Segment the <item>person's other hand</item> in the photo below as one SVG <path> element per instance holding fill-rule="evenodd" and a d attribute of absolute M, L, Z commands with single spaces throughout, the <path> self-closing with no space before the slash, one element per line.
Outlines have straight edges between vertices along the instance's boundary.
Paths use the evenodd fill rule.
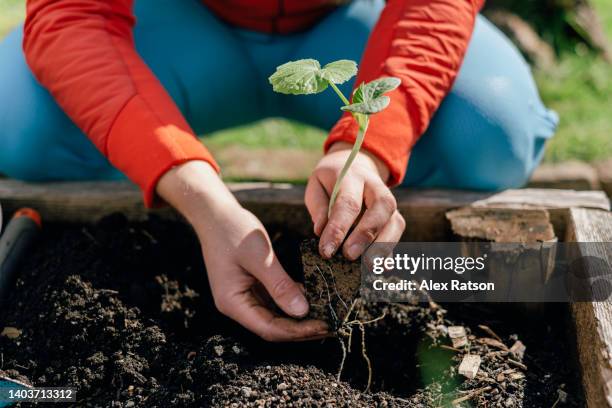
<path fill-rule="evenodd" d="M 329 198 L 342 168 L 351 151 L 352 145 L 344 142 L 339 142 L 334 144 L 320 161 L 309 179 L 305 195 L 305 202 L 313 221 L 315 234 L 320 237 L 319 248 L 321 256 L 328 259 L 342 246 L 343 255 L 350 260 L 354 260 L 361 256 L 369 245 L 374 242 L 395 243 L 399 240 L 405 228 L 405 221 L 398 211 L 395 198 L 385 183 L 389 176 L 388 168 L 375 156 L 363 151 L 359 152 L 341 184 L 338 196 L 329 217 L 328 212 Z M 349 230 L 356 223 L 355 227 L 349 235 Z M 365 210 L 361 216 L 364 205 Z"/>
<path fill-rule="evenodd" d="M 201 244 L 210 284 L 215 303 L 219 311 L 268 341 L 298 341 L 325 337 L 329 333 L 326 325 L 323 321 L 311 320 L 295 320 L 308 314 L 309 306 L 300 287 L 285 271 L 276 257 L 269 238 L 263 226 L 253 214 L 241 207 L 212 168 L 206 162 L 194 161 L 189 162 L 167 172 L 160 180 L 157 187 L 158 194 L 182 213 L 195 229 Z M 290 317 L 283 316 L 274 311 L 274 303 Z"/>

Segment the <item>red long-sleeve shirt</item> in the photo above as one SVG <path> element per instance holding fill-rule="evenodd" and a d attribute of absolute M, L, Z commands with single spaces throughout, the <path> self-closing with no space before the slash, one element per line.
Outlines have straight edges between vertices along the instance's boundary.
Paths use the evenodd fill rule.
<path fill-rule="evenodd" d="M 113 164 L 142 188 L 147 206 L 153 203 L 157 181 L 169 168 L 190 160 L 204 160 L 219 170 L 212 156 L 198 140 L 167 92 L 135 51 L 132 29 L 135 21 L 132 11 L 133 0 L 28 0 L 23 47 L 29 64 L 36 77 L 51 93 L 62 108 Z M 383 76 L 397 76 L 403 84 L 390 94 L 391 104 L 386 110 L 372 117 L 363 147 L 382 159 L 390 170 L 390 186 L 399 183 L 404 175 L 410 150 L 427 126 L 433 114 L 450 88 L 460 66 L 470 38 L 476 16 L 484 0 L 389 0 L 369 39 L 360 68 L 356 84 Z M 265 0 L 203 0 L 219 17 L 238 26 L 259 31 L 285 33 L 306 29 L 335 8 L 336 0 Z M 338 141 L 354 142 L 358 125 L 346 113 L 333 128 L 325 144 L 325 148 Z"/>

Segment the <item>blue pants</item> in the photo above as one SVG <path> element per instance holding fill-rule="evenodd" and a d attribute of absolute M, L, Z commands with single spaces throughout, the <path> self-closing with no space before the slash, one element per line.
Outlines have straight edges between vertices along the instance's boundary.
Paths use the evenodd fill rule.
<path fill-rule="evenodd" d="M 231 27 L 220 21 L 198 0 L 167 1 L 139 0 L 135 7 L 137 22 L 134 34 L 138 52 L 161 81 L 195 131 L 200 134 L 247 123 L 271 116 L 286 117 L 329 129 L 340 115 L 337 97 L 331 92 L 310 96 L 295 97 L 273 93 L 267 79 L 276 66 L 289 60 L 312 58 L 325 62 L 343 58 L 359 61 L 367 39 L 384 5 L 384 0 L 357 0 L 335 11 L 308 31 L 290 35 L 263 34 Z M 542 158 L 545 141 L 553 135 L 558 120 L 556 114 L 543 106 L 528 67 L 513 45 L 484 18 L 479 16 L 463 65 L 451 91 L 439 108 L 426 132 L 413 149 L 404 185 L 494 190 L 522 185 Z M 124 176 L 111 165 L 61 110 L 46 90 L 36 82 L 25 61 L 21 47 L 22 31 L 20 26 L 0 43 L 0 173 L 24 180 L 71 180 L 120 179 Z M 348 94 L 353 83 L 343 85 L 343 91 Z"/>

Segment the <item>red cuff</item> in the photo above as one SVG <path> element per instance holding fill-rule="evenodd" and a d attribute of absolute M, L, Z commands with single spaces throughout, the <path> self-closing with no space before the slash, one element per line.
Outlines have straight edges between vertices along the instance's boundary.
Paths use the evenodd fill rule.
<path fill-rule="evenodd" d="M 401 183 L 405 175 L 411 146 L 416 142 L 413 125 L 410 119 L 410 113 L 407 107 L 406 95 L 398 89 L 388 94 L 391 99 L 390 105 L 384 110 L 370 116 L 370 122 L 361 148 L 375 155 L 388 167 L 390 174 L 387 184 L 392 187 Z M 336 142 L 340 141 L 354 143 L 359 129 L 357 123 L 351 114 L 346 112 L 333 128 L 324 145 L 325 153 Z"/>
<path fill-rule="evenodd" d="M 156 196 L 155 191 L 157 183 L 160 177 L 173 167 L 191 160 L 200 160 L 208 162 L 218 173 L 219 167 L 208 150 L 198 141 L 193 132 L 186 124 L 181 122 L 182 128 L 173 123 L 169 124 L 160 123 L 159 119 L 148 109 L 144 100 L 138 95 L 132 98 L 122 110 L 116 119 L 107 138 L 106 153 L 111 163 L 125 174 L 142 189 L 146 206 L 151 209 L 156 203 Z"/>

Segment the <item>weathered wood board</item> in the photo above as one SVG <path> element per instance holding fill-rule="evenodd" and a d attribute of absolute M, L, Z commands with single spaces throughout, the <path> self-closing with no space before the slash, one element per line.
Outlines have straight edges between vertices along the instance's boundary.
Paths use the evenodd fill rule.
<path fill-rule="evenodd" d="M 446 217 L 450 221 L 453 232 L 461 237 L 483 239 L 494 242 L 516 243 L 549 242 L 556 239 L 554 228 L 550 220 L 549 212 L 545 209 L 536 209 L 532 208 L 519 210 L 514 209 L 478 207 L 469 206 L 447 212 Z"/>
<path fill-rule="evenodd" d="M 612 158 L 607 160 L 603 161 L 596 164 L 595 167 L 597 171 L 602 190 L 604 190 L 608 196 L 612 198 Z"/>
<path fill-rule="evenodd" d="M 581 302 L 572 304 L 572 310 L 577 336 L 578 353 L 582 369 L 582 379 L 587 401 L 589 407 L 612 407 L 612 300 L 600 302 Z M 603 259 L 607 259 L 609 275 L 612 262 L 612 213 L 607 211 L 583 209 L 570 209 L 570 221 L 566 241 L 585 242 L 606 242 L 611 244 L 606 245 L 580 246 L 581 256 L 596 256 Z"/>
<path fill-rule="evenodd" d="M 596 169 L 592 166 L 586 163 L 577 161 L 567 161 L 562 163 L 552 164 L 541 164 L 534 172 L 528 184 L 529 187 L 538 188 L 572 189 L 575 190 L 599 190 L 601 187 Z"/>
<path fill-rule="evenodd" d="M 402 240 L 413 241 L 437 241 L 446 239 L 451 234 L 450 227 L 445 215 L 448 210 L 468 206 L 499 208 L 541 208 L 549 210 L 552 223 L 558 236 L 562 236 L 566 221 L 567 208 L 574 207 L 609 209 L 611 204 L 604 193 L 595 191 L 540 190 L 536 189 L 509 190 L 498 193 L 443 190 L 399 189 L 394 190 L 398 203 L 399 210 L 405 218 L 408 226 Z M 141 194 L 136 187 L 127 182 L 77 182 L 37 184 L 8 180 L 0 180 L 0 201 L 6 216 L 24 205 L 36 208 L 47 222 L 93 223 L 109 214 L 121 212 L 130 220 L 144 220 L 150 213 L 166 218 L 179 218 L 175 212 L 168 208 L 148 210 L 143 207 Z M 264 183 L 237 183 L 228 185 L 243 206 L 253 212 L 267 225 L 281 223 L 287 228 L 304 233 L 311 233 L 311 219 L 304 205 L 304 186 Z"/>

